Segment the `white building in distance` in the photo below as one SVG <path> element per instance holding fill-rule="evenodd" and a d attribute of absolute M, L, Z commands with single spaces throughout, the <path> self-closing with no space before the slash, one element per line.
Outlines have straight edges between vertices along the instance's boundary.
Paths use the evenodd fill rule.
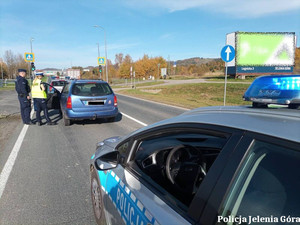
<path fill-rule="evenodd" d="M 71 78 L 69 79 L 80 79 L 80 69 L 67 69 L 66 77 L 67 76 Z"/>

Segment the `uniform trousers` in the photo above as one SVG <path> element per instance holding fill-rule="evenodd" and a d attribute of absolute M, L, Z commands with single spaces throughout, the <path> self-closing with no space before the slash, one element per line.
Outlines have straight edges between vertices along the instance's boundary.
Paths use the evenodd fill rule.
<path fill-rule="evenodd" d="M 18 96 L 18 99 L 20 103 L 21 114 L 22 120 L 25 125 L 25 123 L 29 123 L 31 122 L 30 118 L 31 106 L 31 101 L 27 99 L 26 95 L 25 97 Z"/>
<path fill-rule="evenodd" d="M 46 99 L 40 98 L 35 98 L 34 101 L 35 101 L 36 111 L 36 116 L 37 122 L 41 122 L 41 118 L 40 114 L 42 110 L 44 113 L 44 115 L 46 119 L 47 123 L 51 122 L 50 117 L 49 119 L 47 104 Z"/>

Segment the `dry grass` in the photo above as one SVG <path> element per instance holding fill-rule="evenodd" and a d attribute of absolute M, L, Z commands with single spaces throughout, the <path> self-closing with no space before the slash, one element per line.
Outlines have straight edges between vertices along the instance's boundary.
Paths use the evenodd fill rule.
<path fill-rule="evenodd" d="M 197 84 L 185 84 L 179 85 L 161 86 L 149 88 L 149 91 L 144 91 L 148 89 L 141 90 L 137 89 L 129 90 L 123 90 L 119 92 L 125 94 L 133 96 L 151 100 L 161 102 L 168 104 L 179 106 L 187 108 L 194 108 L 206 106 L 210 106 L 223 105 L 224 84 L 212 83 L 208 84 L 202 83 Z M 251 84 L 227 84 L 226 105 L 246 105 L 250 103 L 242 101 L 242 96 L 249 86 Z M 157 88 L 157 93 L 154 92 Z"/>

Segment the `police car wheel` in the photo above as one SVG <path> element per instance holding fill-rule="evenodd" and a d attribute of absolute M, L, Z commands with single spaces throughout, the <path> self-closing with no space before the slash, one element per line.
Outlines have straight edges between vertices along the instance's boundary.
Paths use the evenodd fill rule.
<path fill-rule="evenodd" d="M 95 217 L 97 224 L 104 224 L 103 221 L 104 219 L 103 204 L 101 192 L 101 188 L 99 182 L 97 178 L 96 170 L 94 168 L 91 172 L 91 194 L 93 209 Z"/>

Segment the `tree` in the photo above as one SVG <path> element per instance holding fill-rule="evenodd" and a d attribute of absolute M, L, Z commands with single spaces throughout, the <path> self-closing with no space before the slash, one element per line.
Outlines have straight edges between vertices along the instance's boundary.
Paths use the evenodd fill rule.
<path fill-rule="evenodd" d="M 142 59 L 138 60 L 135 64 L 135 67 L 136 77 L 141 78 L 147 78 L 151 76 L 153 76 L 159 79 L 160 75 L 160 70 L 161 68 L 165 68 L 167 67 L 167 63 L 166 60 L 161 57 L 151 58 L 149 58 L 149 56 L 145 54 Z"/>
<path fill-rule="evenodd" d="M 5 61 L 7 66 L 8 78 L 11 79 L 12 79 L 15 74 L 16 76 L 16 70 L 17 70 L 15 61 L 16 61 L 15 57 L 12 51 L 10 50 L 6 50 L 8 51 L 5 51 L 4 57 L 4 61 Z"/>
<path fill-rule="evenodd" d="M 123 62 L 124 57 L 123 53 L 119 53 L 115 55 L 115 62 L 118 68 L 120 67 L 120 66 Z"/>
<path fill-rule="evenodd" d="M 295 66 L 294 73 L 300 73 L 300 47 L 298 47 L 297 49 L 296 47 L 295 54 Z"/>
<path fill-rule="evenodd" d="M 25 62 L 25 61 L 22 55 L 20 54 L 16 55 L 10 50 L 6 50 L 4 56 L 4 61 L 6 62 L 7 68 L 8 79 L 12 79 L 16 78 L 17 74 L 17 69 L 20 68 L 27 69 L 29 72 L 29 64 Z"/>
<path fill-rule="evenodd" d="M 0 58 L 0 77 L 2 80 L 2 73 L 3 75 L 3 79 L 8 78 L 7 71 L 7 66 L 5 62 L 4 62 L 2 58 Z"/>
<path fill-rule="evenodd" d="M 124 59 L 121 65 L 120 64 L 119 73 L 119 77 L 127 79 L 130 78 L 130 68 L 133 64 L 133 62 L 131 56 L 127 54 Z"/>

